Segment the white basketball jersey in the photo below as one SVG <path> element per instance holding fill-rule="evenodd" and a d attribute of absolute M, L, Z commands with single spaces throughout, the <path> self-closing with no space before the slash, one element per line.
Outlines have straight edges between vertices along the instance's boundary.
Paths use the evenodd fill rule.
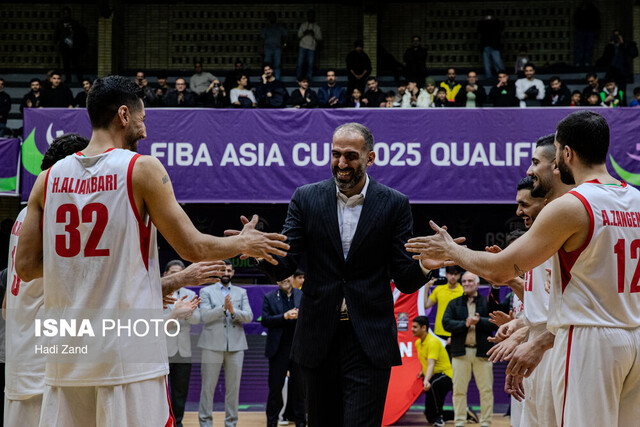
<path fill-rule="evenodd" d="M 19 236 L 27 209 L 25 208 L 19 214 L 12 228 L 9 247 L 8 278 L 6 297 L 6 376 L 5 393 L 8 399 L 15 400 L 21 400 L 44 392 L 45 362 L 45 355 L 34 353 L 34 347 L 40 342 L 34 335 L 34 321 L 43 311 L 44 307 L 42 279 L 36 279 L 29 282 L 21 282 L 15 270 L 15 259 Z"/>
<path fill-rule="evenodd" d="M 81 348 L 86 344 L 88 356 L 79 355 L 73 363 L 59 354 L 63 347 L 57 348 L 56 358 L 48 357 L 46 367 L 46 384 L 54 386 L 90 386 L 123 384 L 158 377 L 168 373 L 166 342 L 163 334 L 153 340 L 154 333 L 146 333 L 142 338 L 129 330 L 108 331 L 104 329 L 105 322 L 115 321 L 125 323 L 145 318 L 162 319 L 162 296 L 155 228 L 148 218 L 142 220 L 135 205 L 132 187 L 132 169 L 139 155 L 127 150 L 113 149 L 97 156 L 85 157 L 79 153 L 59 161 L 47 173 L 43 219 L 44 295 L 46 315 L 51 318 L 76 318 L 78 324 L 86 318 L 90 319 L 94 335 L 84 334 L 79 337 L 62 337 L 59 330 L 49 345 L 70 343 Z"/>
<path fill-rule="evenodd" d="M 521 318 L 523 315 L 524 305 L 523 303 L 514 292 L 512 298 L 513 298 L 512 307 L 514 318 Z"/>
<path fill-rule="evenodd" d="M 524 293 L 524 316 L 526 321 L 529 326 L 534 326 L 547 323 L 548 318 L 549 298 L 549 294 L 545 291 L 544 284 L 546 277 L 546 268 L 552 269 L 552 260 L 550 259 L 525 274 Z"/>
<path fill-rule="evenodd" d="M 561 249 L 553 259 L 549 328 L 553 332 L 568 325 L 632 328 L 640 326 L 640 192 L 624 182 L 622 186 L 606 185 L 590 181 L 568 192 L 582 202 L 590 217 L 590 228 L 588 237 L 582 247 L 570 253 Z"/>

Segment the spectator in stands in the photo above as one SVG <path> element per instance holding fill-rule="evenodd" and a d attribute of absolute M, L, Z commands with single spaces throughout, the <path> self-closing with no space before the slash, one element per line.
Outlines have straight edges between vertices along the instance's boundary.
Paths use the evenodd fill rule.
<path fill-rule="evenodd" d="M 274 70 L 275 78 L 280 81 L 281 75 L 281 61 L 282 47 L 287 36 L 287 32 L 286 28 L 277 22 L 277 17 L 275 11 L 269 11 L 267 15 L 268 22 L 262 29 L 260 37 L 264 42 L 264 62 L 272 64 Z"/>
<path fill-rule="evenodd" d="M 429 98 L 427 95 L 425 90 L 420 88 L 417 82 L 410 80 L 407 83 L 407 88 L 403 96 L 401 107 L 403 108 L 422 107 L 427 107 L 428 105 Z"/>
<path fill-rule="evenodd" d="M 257 103 L 253 92 L 246 87 L 248 80 L 246 75 L 239 72 L 237 82 L 237 87 L 231 90 L 230 97 L 230 101 L 232 105 L 241 108 L 249 108 L 256 107 Z"/>
<path fill-rule="evenodd" d="M 600 93 L 600 99 L 603 106 L 608 107 L 621 107 L 626 105 L 625 97 L 623 91 L 618 88 L 614 79 L 612 78 L 606 78 L 605 80 L 603 89 Z"/>
<path fill-rule="evenodd" d="M 590 93 L 587 98 L 586 101 L 587 101 L 586 105 L 592 107 L 596 106 L 599 107 L 603 106 L 602 103 L 601 99 L 599 94 L 594 93 Z"/>
<path fill-rule="evenodd" d="M 42 82 L 42 90 L 47 90 L 51 88 L 52 87 L 51 80 L 52 75 L 57 71 L 52 69 L 53 70 L 48 70 Z"/>
<path fill-rule="evenodd" d="M 263 73 L 261 77 L 262 81 L 256 88 L 256 96 L 259 108 L 285 108 L 289 95 L 283 83 L 274 76 L 274 72 L 271 64 L 265 64 L 263 67 Z"/>
<path fill-rule="evenodd" d="M 600 86 L 599 80 L 597 74 L 594 72 L 589 72 L 585 77 L 587 84 L 582 93 L 585 100 L 587 99 L 590 93 L 595 93 L 599 95 L 602 89 Z"/>
<path fill-rule="evenodd" d="M 490 89 L 489 98 L 494 107 L 513 107 L 518 106 L 518 100 L 516 97 L 516 91 L 514 83 L 509 80 L 509 76 L 505 70 L 498 71 L 498 83 Z"/>
<path fill-rule="evenodd" d="M 177 78 L 175 84 L 175 90 L 168 92 L 164 98 L 164 102 L 165 106 L 170 107 L 187 108 L 191 108 L 196 106 L 196 95 L 187 88 L 186 81 L 182 78 Z"/>
<path fill-rule="evenodd" d="M 235 286 L 230 282 L 235 272 L 230 262 L 226 261 L 226 274 L 220 278 L 220 282 L 203 288 L 199 293 L 202 300 L 200 307 L 201 317 L 204 327 L 197 344 L 202 350 L 202 385 L 199 406 L 199 422 L 202 427 L 212 427 L 213 397 L 219 377 L 221 367 L 224 367 L 225 381 L 225 427 L 235 427 L 238 420 L 239 392 L 244 356 L 244 351 L 248 348 L 243 325 L 252 321 L 253 315 L 245 289 Z"/>
<path fill-rule="evenodd" d="M 395 107 L 395 103 L 396 93 L 391 90 L 386 93 L 385 98 L 385 103 L 380 107 L 387 108 L 393 108 Z"/>
<path fill-rule="evenodd" d="M 407 80 L 411 80 L 418 83 L 418 87 L 422 87 L 424 84 L 424 80 L 427 74 L 426 64 L 427 56 L 427 50 L 421 44 L 421 38 L 417 35 L 413 35 L 411 45 L 405 52 L 403 58 L 405 65 L 405 76 Z"/>
<path fill-rule="evenodd" d="M 487 96 L 484 88 L 478 81 L 478 77 L 476 72 L 472 70 L 468 72 L 467 79 L 467 83 L 462 90 L 459 90 L 455 98 L 455 105 L 458 107 L 472 108 L 481 107 L 484 105 Z"/>
<path fill-rule="evenodd" d="M 487 356 L 487 351 L 493 346 L 487 339 L 497 327 L 489 321 L 489 313 L 493 312 L 496 308 L 487 303 L 487 299 L 478 293 L 479 277 L 471 272 L 466 272 L 462 277 L 463 295 L 450 301 L 445 311 L 443 322 L 444 329 L 451 333 L 451 345 L 453 376 L 453 401 L 456 426 L 463 426 L 468 417 L 467 398 L 468 385 L 472 371 L 480 393 L 481 411 L 480 423 L 482 427 L 490 426 L 493 413 L 493 367 Z"/>
<path fill-rule="evenodd" d="M 194 63 L 195 73 L 191 77 L 189 82 L 189 86 L 192 93 L 197 97 L 201 96 L 208 88 L 211 84 L 216 78 L 215 76 L 208 72 L 203 72 L 203 66 L 201 61 L 199 61 Z"/>
<path fill-rule="evenodd" d="M 148 83 L 148 82 L 143 71 L 136 72 L 135 82 L 140 88 L 143 92 L 143 102 L 146 108 L 152 106 L 152 101 L 155 100 L 155 95 L 154 91 Z"/>
<path fill-rule="evenodd" d="M 37 78 L 32 78 L 30 81 L 30 91 L 23 96 L 20 106 L 20 111 L 22 115 L 25 108 L 39 108 L 41 103 L 41 81 Z"/>
<path fill-rule="evenodd" d="M 87 40 L 87 36 L 85 28 L 78 22 L 71 18 L 71 9 L 65 6 L 62 10 L 62 18 L 57 22 L 55 30 L 54 39 L 59 48 L 66 76 L 66 82 L 71 84 L 72 78 L 72 68 L 75 72 L 80 83 L 83 80 L 80 60 L 86 48 Z"/>
<path fill-rule="evenodd" d="M 146 81 L 145 73 L 142 71 L 137 71 L 136 74 L 134 81 L 141 89 L 144 89 L 148 84 L 147 79 Z"/>
<path fill-rule="evenodd" d="M 301 290 L 305 280 L 305 274 L 303 270 L 297 269 L 294 273 L 292 277 L 292 286 L 297 289 Z"/>
<path fill-rule="evenodd" d="M 354 43 L 354 49 L 347 55 L 346 62 L 346 66 L 348 77 L 348 83 L 347 92 L 351 93 L 354 88 L 358 88 L 361 93 L 364 93 L 365 85 L 372 69 L 370 58 L 363 50 L 363 40 L 356 40 Z"/>
<path fill-rule="evenodd" d="M 440 83 L 440 87 L 444 88 L 446 92 L 446 97 L 449 102 L 453 104 L 458 93 L 458 92 L 462 90 L 462 85 L 456 81 L 456 69 L 452 67 L 447 69 L 447 80 Z"/>
<path fill-rule="evenodd" d="M 376 78 L 371 75 L 367 80 L 367 89 L 362 99 L 363 106 L 368 107 L 381 107 L 385 102 L 385 94 L 380 90 L 378 86 L 378 82 Z"/>
<path fill-rule="evenodd" d="M 485 73 L 485 79 L 490 79 L 494 73 L 505 68 L 500 55 L 501 43 L 501 34 L 504 28 L 503 22 L 496 18 L 493 10 L 489 9 L 485 12 L 485 17 L 477 24 L 477 31 L 480 35 L 480 45 L 483 51 L 483 58 Z"/>
<path fill-rule="evenodd" d="M 289 104 L 297 108 L 315 108 L 318 104 L 318 98 L 316 94 L 313 90 L 309 88 L 309 81 L 307 77 L 302 77 L 298 82 L 299 88 L 293 91 L 289 99 Z"/>
<path fill-rule="evenodd" d="M 418 103 L 420 107 L 427 107 L 431 108 L 435 107 L 435 100 L 437 95 L 436 86 L 436 81 L 430 77 L 426 79 L 426 84 L 424 90 L 424 97 L 423 95 L 424 100 L 422 104 Z"/>
<path fill-rule="evenodd" d="M 83 89 L 83 91 L 79 92 L 76 96 L 74 100 L 74 103 L 76 107 L 81 108 L 86 108 L 86 102 L 88 93 L 91 88 L 92 84 L 92 82 L 88 79 L 83 79 L 82 83 Z"/>
<path fill-rule="evenodd" d="M 635 87 L 633 91 L 634 99 L 629 103 L 629 107 L 640 107 L 640 87 Z"/>
<path fill-rule="evenodd" d="M 298 81 L 304 75 L 308 76 L 309 81 L 312 81 L 313 68 L 314 62 L 314 56 L 318 41 L 322 41 L 322 36 L 320 27 L 315 21 L 315 11 L 311 10 L 307 14 L 307 22 L 302 23 L 298 30 L 299 46 L 299 51 L 296 74 Z"/>
<path fill-rule="evenodd" d="M 549 86 L 545 90 L 545 96 L 542 102 L 542 105 L 547 106 L 553 106 L 557 107 L 562 106 L 569 106 L 571 103 L 571 93 L 568 88 L 564 85 L 559 76 L 551 76 Z"/>
<path fill-rule="evenodd" d="M 416 338 L 415 345 L 418 357 L 421 363 L 421 369 L 419 377 L 423 379 L 423 385 L 425 393 L 425 416 L 428 422 L 435 426 L 445 426 L 445 421 L 454 419 L 452 411 L 443 411 L 445 396 L 452 391 L 452 371 L 450 359 L 441 341 L 429 333 L 429 319 L 425 316 L 418 316 L 413 319 L 412 334 Z"/>
<path fill-rule="evenodd" d="M 8 118 L 9 113 L 11 109 L 11 98 L 8 93 L 5 92 L 5 80 L 2 78 L 0 78 L 0 137 L 3 137 L 6 131 L 6 125 Z"/>
<path fill-rule="evenodd" d="M 583 66 L 589 67 L 592 62 L 592 57 L 595 35 L 600 28 L 600 12 L 591 0 L 583 0 L 577 9 L 574 15 L 574 23 L 576 30 L 575 55 L 575 63 L 576 67 Z"/>
<path fill-rule="evenodd" d="M 574 90 L 571 95 L 571 101 L 570 106 L 573 107 L 583 106 L 584 104 L 582 93 L 578 90 Z"/>
<path fill-rule="evenodd" d="M 322 85 L 318 92 L 318 103 L 321 108 L 338 108 L 345 107 L 346 103 L 346 90 L 336 83 L 336 76 L 335 71 L 330 69 L 326 74 L 326 83 Z"/>
<path fill-rule="evenodd" d="M 520 45 L 516 59 L 515 66 L 515 71 L 519 79 L 525 77 L 524 71 L 524 67 L 529 63 L 528 51 L 526 45 Z"/>
<path fill-rule="evenodd" d="M 635 41 L 625 41 L 623 33 L 617 29 L 613 31 L 609 44 L 606 47 L 603 56 L 599 59 L 599 64 L 607 67 L 607 71 L 605 77 L 613 79 L 621 92 L 625 97 L 627 81 L 633 77 L 632 60 L 638 56 L 638 49 Z"/>
<path fill-rule="evenodd" d="M 237 81 L 239 78 L 239 74 L 247 76 L 247 82 L 246 89 L 251 89 L 251 84 L 250 79 L 246 70 L 245 71 L 244 62 L 238 58 L 234 64 L 234 69 L 228 72 L 225 77 L 224 85 L 226 93 L 230 93 L 232 89 L 237 86 Z"/>
<path fill-rule="evenodd" d="M 454 107 L 454 103 L 449 101 L 447 98 L 447 93 L 446 89 L 442 87 L 438 87 L 435 100 L 434 101 L 434 107 L 438 108 L 449 107 Z"/>
<path fill-rule="evenodd" d="M 346 107 L 351 108 L 361 108 L 365 106 L 362 103 L 362 93 L 358 88 L 354 88 L 349 97 L 347 101 Z"/>
<path fill-rule="evenodd" d="M 72 108 L 74 101 L 71 90 L 61 83 L 61 76 L 59 72 L 54 72 L 51 76 L 51 88 L 43 91 L 41 102 L 41 107 L 50 108 Z"/>
<path fill-rule="evenodd" d="M 209 108 L 224 108 L 228 107 L 230 103 L 225 89 L 218 78 L 214 79 L 200 98 L 203 106 Z"/>
<path fill-rule="evenodd" d="M 394 107 L 401 107 L 402 101 L 404 94 L 406 91 L 407 82 L 403 80 L 399 84 L 397 88 L 397 92 L 395 96 L 394 103 Z"/>
<path fill-rule="evenodd" d="M 290 359 L 291 347 L 295 330 L 302 293 L 299 289 L 293 288 L 291 276 L 278 283 L 278 289 L 265 294 L 263 301 L 261 321 L 262 326 L 267 328 L 267 340 L 265 348 L 265 355 L 269 360 L 269 371 L 268 380 L 269 390 L 266 409 L 267 421 L 267 427 L 276 427 L 278 423 L 278 415 L 283 405 L 282 390 L 288 372 L 289 374 L 288 395 L 293 407 L 296 427 L 306 427 L 302 371 L 299 365 Z"/>
<path fill-rule="evenodd" d="M 179 323 L 179 330 L 173 322 L 167 323 L 170 335 L 166 337 L 170 371 L 168 376 L 171 393 L 171 406 L 175 419 L 177 427 L 182 427 L 182 421 L 188 394 L 192 363 L 191 341 L 190 326 L 200 323 L 201 317 L 200 309 L 196 306 L 199 301 L 196 293 L 185 287 L 181 287 L 170 295 L 176 299 L 175 303 L 168 304 L 164 311 L 164 320 L 174 319 Z M 163 276 L 168 276 L 185 270 L 184 263 L 180 260 L 172 260 L 167 263 Z"/>
<path fill-rule="evenodd" d="M 170 92 L 174 91 L 175 89 L 169 87 L 168 82 L 168 78 L 166 72 L 159 72 L 157 78 L 157 83 L 153 89 L 150 93 L 151 97 L 149 100 L 152 107 L 165 107 L 165 100 Z"/>
<path fill-rule="evenodd" d="M 545 96 L 545 88 L 543 82 L 540 80 L 535 78 L 535 66 L 529 62 L 524 68 L 525 77 L 517 80 L 516 83 L 516 96 L 520 101 L 520 107 L 535 106 L 540 106 Z"/>

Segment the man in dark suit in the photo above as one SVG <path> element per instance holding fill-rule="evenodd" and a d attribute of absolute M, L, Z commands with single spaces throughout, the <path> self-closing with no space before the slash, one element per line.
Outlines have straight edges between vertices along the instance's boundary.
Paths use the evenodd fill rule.
<path fill-rule="evenodd" d="M 269 360 L 269 391 L 266 410 L 267 420 L 267 427 L 276 427 L 278 423 L 278 416 L 283 405 L 282 390 L 287 372 L 290 371 L 288 391 L 289 397 L 292 401 L 296 427 L 306 427 L 304 397 L 302 382 L 302 373 L 298 364 L 290 359 L 290 355 L 302 292 L 292 286 L 292 276 L 277 283 L 279 289 L 268 293 L 264 296 L 262 309 L 261 324 L 268 329 L 265 355 Z"/>
<path fill-rule="evenodd" d="M 264 271 L 278 281 L 293 274 L 303 254 L 307 259 L 306 277 L 292 349 L 292 358 L 302 366 L 307 387 L 308 417 L 309 426 L 381 426 L 391 366 L 401 364 L 390 279 L 394 280 L 399 290 L 406 293 L 416 292 L 428 279 L 428 268 L 435 268 L 441 265 L 421 265 L 405 251 L 404 244 L 412 234 L 413 223 L 408 197 L 367 177 L 366 169 L 374 163 L 373 136 L 366 127 L 356 123 L 348 123 L 337 128 L 333 136 L 331 165 L 333 178 L 298 188 L 290 201 L 284 232 L 291 247 L 288 256 L 277 258 L 278 265 L 260 264 Z"/>

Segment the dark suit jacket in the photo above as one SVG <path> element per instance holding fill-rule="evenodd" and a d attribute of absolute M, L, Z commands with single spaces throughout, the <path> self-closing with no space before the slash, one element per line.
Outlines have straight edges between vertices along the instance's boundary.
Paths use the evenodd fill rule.
<path fill-rule="evenodd" d="M 348 256 L 344 258 L 338 224 L 336 186 L 334 180 L 330 179 L 298 188 L 292 197 L 283 231 L 291 247 L 286 258 L 278 258 L 279 264 L 275 266 L 264 262 L 259 265 L 275 280 L 282 280 L 294 272 L 303 254 L 307 256 L 307 268 L 299 316 L 292 349 L 292 359 L 305 367 L 317 367 L 325 358 L 338 326 L 340 306 L 344 295 L 355 334 L 365 353 L 374 365 L 383 368 L 401 364 L 397 340 L 397 330 L 390 280 L 394 280 L 399 290 L 408 293 L 417 291 L 427 280 L 418 262 L 412 259 L 403 246 L 412 235 L 413 220 L 407 197 L 397 191 L 376 182 L 369 177 L 370 181 L 360 218 Z"/>
<path fill-rule="evenodd" d="M 283 335 L 285 324 L 290 323 L 295 325 L 296 319 L 284 319 L 284 315 L 285 311 L 283 299 L 279 294 L 281 289 L 277 289 L 264 295 L 263 301 L 261 321 L 262 326 L 268 328 L 267 338 L 265 352 L 265 357 L 270 358 L 274 356 L 277 352 Z M 300 308 L 302 293 L 299 289 L 293 288 L 292 293 L 295 307 Z"/>
<path fill-rule="evenodd" d="M 443 318 L 443 325 L 444 329 L 451 333 L 451 353 L 452 357 L 461 356 L 465 355 L 465 342 L 468 329 L 466 325 L 466 319 L 468 318 L 467 295 L 463 295 L 450 301 L 445 311 Z M 480 317 L 479 321 L 476 325 L 476 337 L 477 351 L 476 356 L 486 358 L 487 351 L 494 345 L 486 339 L 497 329 L 497 325 L 489 322 L 489 313 L 497 309 L 497 305 L 493 305 L 489 307 L 487 300 L 488 299 L 479 294 L 475 297 L 476 311 Z"/>

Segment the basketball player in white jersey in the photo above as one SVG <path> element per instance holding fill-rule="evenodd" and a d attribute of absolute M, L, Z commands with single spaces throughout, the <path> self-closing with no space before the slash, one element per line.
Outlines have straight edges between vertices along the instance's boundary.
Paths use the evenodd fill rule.
<path fill-rule="evenodd" d="M 10 287 L 5 294 L 6 322 L 6 368 L 4 412 L 4 426 L 37 427 L 39 423 L 43 392 L 45 387 L 44 381 L 45 373 L 45 354 L 34 354 L 34 347 L 40 340 L 34 336 L 34 321 L 43 311 L 43 279 L 35 279 L 30 282 L 21 282 L 15 270 L 16 248 L 27 210 L 25 207 L 19 214 L 12 229 L 9 247 L 8 280 Z M 40 169 L 45 170 L 63 158 L 85 148 L 90 140 L 76 134 L 66 134 L 54 139 L 45 155 Z"/>
<path fill-rule="evenodd" d="M 407 245 L 408 250 L 419 253 L 416 258 L 450 262 L 500 282 L 540 265 L 554 254 L 559 253 L 553 265 L 548 327 L 555 335 L 551 363 L 552 389 L 557 426 L 583 426 L 600 425 L 627 426 L 636 425 L 640 416 L 640 364 L 636 362 L 640 351 L 640 275 L 637 271 L 640 246 L 640 192 L 611 176 L 606 169 L 606 159 L 609 143 L 609 128 L 604 118 L 591 111 L 579 111 L 568 116 L 558 124 L 555 140 L 557 165 L 563 182 L 569 185 L 578 184 L 576 188 L 552 202 L 544 208 L 529 231 L 505 250 L 497 254 L 469 250 L 455 243 L 445 230 L 432 222 L 436 235 L 411 239 Z M 513 367 L 513 375 L 530 376 L 539 360 L 523 361 Z"/>
<path fill-rule="evenodd" d="M 27 214 L 21 231 L 16 260 L 16 271 L 24 281 L 44 277 L 44 308 L 60 318 L 76 309 L 93 320 L 109 310 L 119 309 L 118 315 L 130 318 L 143 311 L 162 320 L 162 298 L 156 240 L 156 226 L 182 258 L 190 261 L 217 260 L 243 254 L 275 262 L 271 255 L 285 255 L 288 248 L 283 235 L 261 233 L 254 228 L 258 217 L 252 219 L 238 236 L 219 238 L 199 233 L 176 201 L 168 175 L 159 161 L 152 156 L 140 156 L 134 152 L 139 140 L 146 137 L 144 107 L 137 87 L 127 79 L 116 75 L 96 80 L 88 96 L 87 109 L 93 130 L 90 142 L 86 149 L 61 161 L 39 176 L 30 195 Z M 47 359 L 45 385 L 40 426 L 140 426 L 172 426 L 174 422 L 168 401 L 165 377 L 168 371 L 165 339 L 139 339 L 135 336 L 120 337 L 103 335 L 97 344 L 94 338 L 89 358 L 77 356 L 79 363 L 63 363 L 60 357 Z M 75 337 L 80 344 L 87 342 L 88 337 Z M 62 338 L 56 335 L 51 339 L 58 343 Z"/>

